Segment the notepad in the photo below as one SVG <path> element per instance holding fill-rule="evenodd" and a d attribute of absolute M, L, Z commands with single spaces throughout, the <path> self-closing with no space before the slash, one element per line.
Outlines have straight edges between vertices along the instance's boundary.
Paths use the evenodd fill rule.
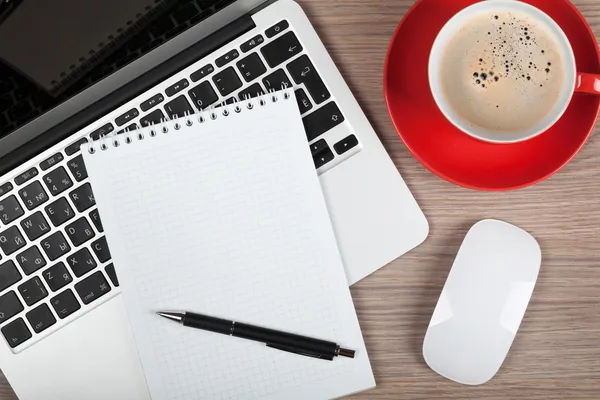
<path fill-rule="evenodd" d="M 375 386 L 374 379 L 323 196 L 293 91 L 289 90 L 104 139 L 81 147 L 121 286 L 135 341 L 153 399 L 334 399 Z M 356 351 L 356 359 L 319 360 L 269 348 L 260 343 L 184 327 L 155 315 L 158 310 L 190 311 L 335 342 Z"/>

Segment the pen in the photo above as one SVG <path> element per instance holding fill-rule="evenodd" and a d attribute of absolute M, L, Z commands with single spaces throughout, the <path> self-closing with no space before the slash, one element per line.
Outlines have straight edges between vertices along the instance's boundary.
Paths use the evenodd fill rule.
<path fill-rule="evenodd" d="M 333 360 L 337 356 L 341 356 L 350 358 L 354 358 L 355 351 L 343 348 L 333 342 L 316 339 L 237 322 L 203 315 L 187 312 L 157 312 L 158 315 L 189 327 L 223 334 L 254 341 L 265 343 L 267 347 L 289 352 L 305 356 L 329 360 Z"/>

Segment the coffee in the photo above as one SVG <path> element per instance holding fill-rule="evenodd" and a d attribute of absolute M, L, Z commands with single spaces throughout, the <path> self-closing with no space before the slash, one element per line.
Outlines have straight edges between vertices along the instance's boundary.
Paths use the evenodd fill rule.
<path fill-rule="evenodd" d="M 559 46 L 543 24 L 526 14 L 515 11 L 479 13 L 466 22 L 449 41 L 441 58 L 440 77 L 443 95 L 458 116 L 470 125 L 490 130 L 512 132 L 530 128 L 541 122 L 558 102 L 565 83 L 565 69 Z"/>

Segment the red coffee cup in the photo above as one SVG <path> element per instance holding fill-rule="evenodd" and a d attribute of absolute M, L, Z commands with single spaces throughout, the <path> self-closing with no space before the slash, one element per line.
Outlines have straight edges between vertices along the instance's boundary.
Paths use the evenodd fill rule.
<path fill-rule="evenodd" d="M 477 3 L 463 9 L 451 18 L 440 31 L 432 47 L 429 59 L 428 71 L 430 88 L 439 109 L 452 124 L 462 131 L 476 138 L 493 143 L 512 143 L 530 139 L 535 137 L 551 128 L 563 115 L 567 109 L 577 88 L 588 89 L 595 89 L 593 82 L 600 80 L 597 75 L 577 73 L 575 55 L 571 45 L 566 35 L 557 23 L 540 9 L 521 1 L 509 0 L 489 0 Z M 536 124 L 519 129 L 493 129 L 475 124 L 463 117 L 459 111 L 455 109 L 443 91 L 444 67 L 443 59 L 448 45 L 465 26 L 481 17 L 490 18 L 495 14 L 508 15 L 506 14 L 520 15 L 534 21 L 537 30 L 544 30 L 554 43 L 555 47 L 554 52 L 558 53 L 564 77 L 562 84 L 558 91 L 558 97 L 554 104 L 548 103 L 548 110 L 542 110 L 546 113 Z M 527 49 L 527 42 L 520 47 Z M 524 85 L 530 91 L 532 86 Z M 518 44 L 517 37 L 511 36 Z"/>
<path fill-rule="evenodd" d="M 390 44 L 384 70 L 384 88 L 389 114 L 399 135 L 407 147 L 418 160 L 433 173 L 455 184 L 478 190 L 503 191 L 523 188 L 544 180 L 565 166 L 580 150 L 592 132 L 600 107 L 600 97 L 589 93 L 598 94 L 599 82 L 596 74 L 600 72 L 600 56 L 595 36 L 584 18 L 569 0 L 522 0 L 546 13 L 561 29 L 568 38 L 576 61 L 577 71 L 573 85 L 574 94 L 562 117 L 549 129 L 533 138 L 513 143 L 500 144 L 483 141 L 466 134 L 451 123 L 440 110 L 430 89 L 428 69 L 430 54 L 438 34 L 450 19 L 467 7 L 480 2 L 476 0 L 418 0 L 400 23 Z"/>

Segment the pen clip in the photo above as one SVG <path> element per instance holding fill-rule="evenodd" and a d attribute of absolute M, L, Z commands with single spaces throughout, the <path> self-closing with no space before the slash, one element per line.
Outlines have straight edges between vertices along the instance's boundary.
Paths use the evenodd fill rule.
<path fill-rule="evenodd" d="M 272 348 L 283 351 L 309 357 L 328 360 L 332 360 L 334 358 L 330 358 L 323 355 L 319 353 L 314 353 L 307 351 L 299 350 L 288 346 L 284 346 L 273 344 L 267 343 L 266 346 Z"/>

